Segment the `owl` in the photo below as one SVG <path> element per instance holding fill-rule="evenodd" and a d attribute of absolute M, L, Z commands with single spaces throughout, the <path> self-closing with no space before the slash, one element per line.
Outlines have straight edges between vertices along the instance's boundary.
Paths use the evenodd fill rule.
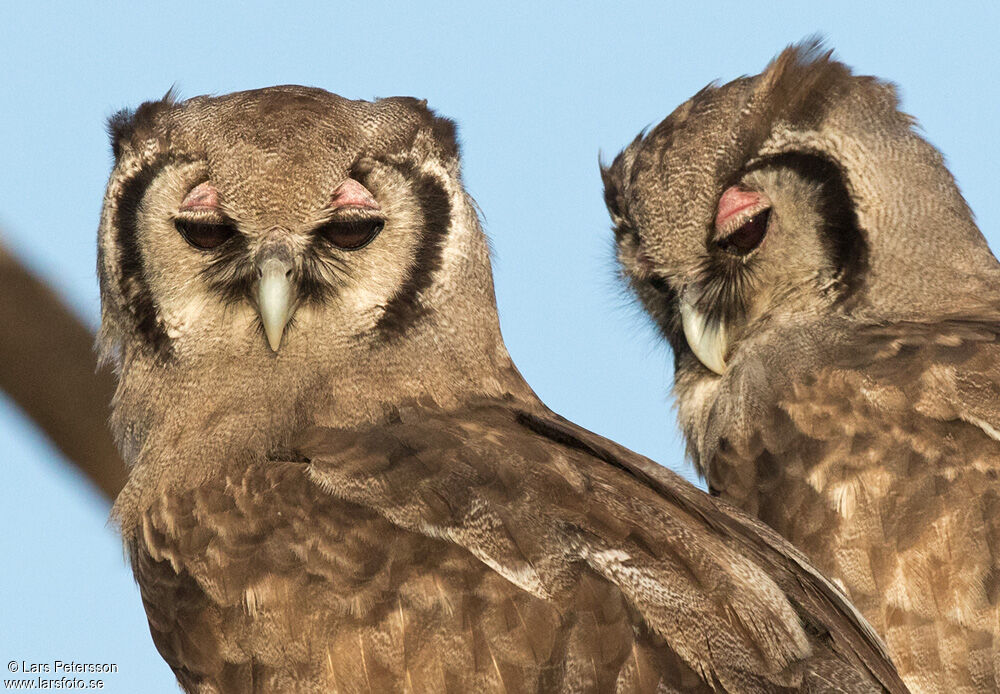
<path fill-rule="evenodd" d="M 875 78 L 857 76 L 814 43 L 786 49 L 761 75 L 706 87 L 646 134 L 640 135 L 603 170 L 606 200 L 614 225 L 617 257 L 625 280 L 673 349 L 678 417 L 691 457 L 713 493 L 760 518 L 803 551 L 842 587 L 885 639 L 904 679 L 916 692 L 995 692 L 1000 684 L 1000 344 L 1000 269 L 939 153 L 915 132 L 915 120 L 899 111 L 894 87 Z"/>
<path fill-rule="evenodd" d="M 555 415 L 541 403 L 515 369 L 500 337 L 486 238 L 462 182 L 454 124 L 412 98 L 351 101 L 317 89 L 287 86 L 177 102 L 172 96 L 115 116 L 110 124 L 115 163 L 107 190 L 99 233 L 103 354 L 118 370 L 112 425 L 131 474 L 114 507 L 157 647 L 187 692 L 777 691 L 795 687 L 817 692 L 905 691 L 877 636 L 836 588 L 772 531 L 658 466 Z"/>

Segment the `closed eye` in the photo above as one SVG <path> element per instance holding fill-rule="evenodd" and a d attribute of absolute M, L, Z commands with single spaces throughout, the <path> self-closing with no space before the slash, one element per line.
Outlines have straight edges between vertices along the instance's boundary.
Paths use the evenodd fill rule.
<path fill-rule="evenodd" d="M 174 223 L 176 229 L 189 244 L 200 250 L 210 250 L 220 246 L 232 238 L 238 233 L 235 224 L 229 221 L 199 221 L 182 218 L 175 218 Z"/>
<path fill-rule="evenodd" d="M 323 237 L 334 246 L 343 250 L 357 250 L 369 245 L 382 230 L 385 223 L 383 219 L 375 217 L 329 221 L 317 228 L 316 233 Z"/>
<path fill-rule="evenodd" d="M 766 235 L 771 209 L 767 208 L 752 217 L 732 232 L 723 238 L 716 241 L 716 245 L 724 251 L 733 255 L 742 256 L 746 255 L 758 247 Z"/>

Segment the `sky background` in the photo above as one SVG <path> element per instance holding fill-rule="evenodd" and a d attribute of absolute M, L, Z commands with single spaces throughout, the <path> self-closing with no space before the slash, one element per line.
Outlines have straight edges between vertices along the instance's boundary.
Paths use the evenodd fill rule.
<path fill-rule="evenodd" d="M 160 96 L 173 84 L 183 97 L 292 83 L 321 87 L 351 98 L 410 95 L 428 99 L 430 107 L 459 122 L 466 186 L 481 206 L 492 242 L 501 323 L 511 355 L 535 390 L 555 411 L 691 477 L 669 400 L 671 357 L 616 282 L 607 214 L 603 206 L 597 152 L 610 159 L 644 127 L 659 121 L 706 83 L 759 72 L 784 46 L 818 32 L 855 71 L 889 79 L 899 84 L 904 109 L 918 118 L 928 139 L 942 150 L 993 249 L 999 247 L 1000 209 L 997 180 L 1000 54 L 996 49 L 1000 3 L 950 3 L 948 8 L 911 0 L 904 3 L 827 3 L 814 10 L 792 3 L 497 3 L 483 10 L 468 3 L 358 3 L 171 2 L 140 9 L 138 3 L 3 3 L 0 13 L 0 230 L 7 244 L 59 291 L 86 321 L 96 327 L 95 232 L 111 158 L 103 123 L 112 112 Z M 70 467 L 8 400 L 0 400 L 0 681 L 9 661 L 115 662 L 120 672 L 105 677 L 105 692 L 177 692 L 172 675 L 155 650 L 119 539 L 107 521 L 109 504 Z"/>

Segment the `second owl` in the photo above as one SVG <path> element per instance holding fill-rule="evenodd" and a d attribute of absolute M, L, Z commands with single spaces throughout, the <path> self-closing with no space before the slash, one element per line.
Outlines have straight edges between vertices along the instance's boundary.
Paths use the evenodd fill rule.
<path fill-rule="evenodd" d="M 679 417 L 692 459 L 715 493 L 750 511 L 781 532 L 849 590 L 851 597 L 884 636 L 906 682 L 916 691 L 995 691 L 1000 681 L 1000 560 L 1000 345 L 1000 269 L 939 153 L 914 132 L 912 118 L 898 111 L 894 87 L 870 77 L 860 77 L 813 46 L 786 49 L 761 75 L 704 89 L 624 150 L 604 172 L 606 201 L 615 226 L 617 253 L 625 278 L 674 349 Z"/>

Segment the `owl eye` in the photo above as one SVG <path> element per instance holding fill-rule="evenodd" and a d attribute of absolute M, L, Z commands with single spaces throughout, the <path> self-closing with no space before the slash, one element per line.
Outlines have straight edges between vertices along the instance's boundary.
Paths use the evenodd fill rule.
<path fill-rule="evenodd" d="M 367 219 L 336 220 L 325 223 L 317 230 L 319 234 L 336 247 L 345 250 L 357 250 L 369 244 L 384 228 L 384 220 L 377 218 L 365 218 Z"/>
<path fill-rule="evenodd" d="M 191 245 L 201 250 L 210 250 L 222 245 L 237 233 L 235 225 L 228 221 L 220 222 L 209 222 L 178 218 L 174 220 L 175 227 L 185 240 Z"/>
<path fill-rule="evenodd" d="M 717 241 L 717 245 L 723 250 L 734 255 L 746 255 L 759 246 L 766 234 L 771 210 L 768 208 L 755 215 L 727 236 Z"/>

